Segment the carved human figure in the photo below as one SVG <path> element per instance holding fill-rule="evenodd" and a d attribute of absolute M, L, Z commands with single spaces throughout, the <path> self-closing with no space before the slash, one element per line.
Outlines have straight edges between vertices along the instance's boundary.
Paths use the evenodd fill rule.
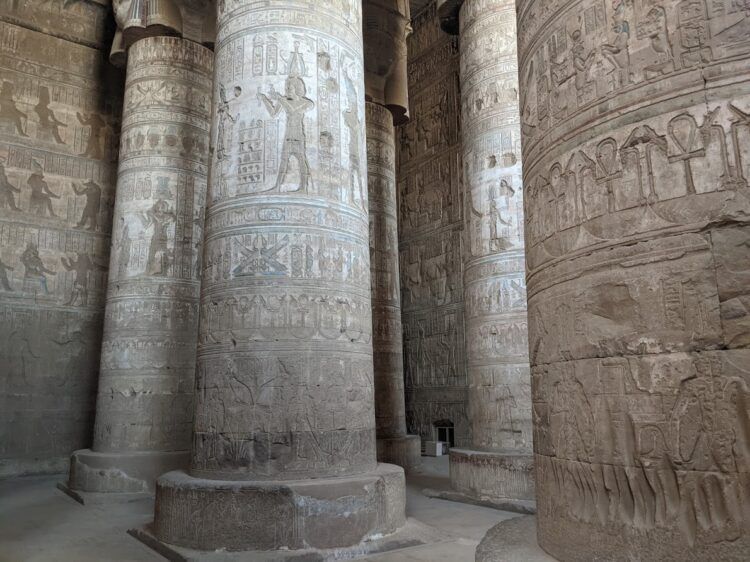
<path fill-rule="evenodd" d="M 103 158 L 102 144 L 106 123 L 98 113 L 94 112 L 87 117 L 77 111 L 76 115 L 77 119 L 82 126 L 89 127 L 89 134 L 85 151 L 80 155 L 82 156 L 98 160 Z"/>
<path fill-rule="evenodd" d="M 82 253 L 77 253 L 75 259 L 65 257 L 61 257 L 61 263 L 67 271 L 74 271 L 76 275 L 73 284 L 70 297 L 66 304 L 68 306 L 86 306 L 88 302 L 89 274 L 97 270 L 106 270 L 106 268 L 95 263 L 88 254 Z"/>
<path fill-rule="evenodd" d="M 100 186 L 92 180 L 88 180 L 87 182 L 81 185 L 76 184 L 75 182 L 71 184 L 72 188 L 76 195 L 86 197 L 86 202 L 79 221 L 75 227 L 82 228 L 88 223 L 88 230 L 95 231 L 98 226 L 98 218 L 100 210 L 102 190 Z"/>
<path fill-rule="evenodd" d="M 126 276 L 130 261 L 132 244 L 132 240 L 129 233 L 129 224 L 124 221 L 121 232 L 116 242 L 116 247 L 118 251 L 118 278 L 123 278 Z"/>
<path fill-rule="evenodd" d="M 171 259 L 169 245 L 170 241 L 169 228 L 176 220 L 176 216 L 174 212 L 170 210 L 169 205 L 164 199 L 158 199 L 148 211 L 141 218 L 145 228 L 152 227 L 153 230 L 149 245 L 149 250 L 146 269 L 147 274 L 152 275 L 167 275 Z"/>
<path fill-rule="evenodd" d="M 7 272 L 15 270 L 13 268 L 6 264 L 0 258 L 0 285 L 2 285 L 3 290 L 9 292 L 13 291 L 9 281 Z"/>
<path fill-rule="evenodd" d="M 220 100 L 217 106 L 217 141 L 216 148 L 217 160 L 222 161 L 226 159 L 228 147 L 231 146 L 232 136 L 232 125 L 238 120 L 238 115 L 234 115 L 230 109 L 230 101 L 227 97 L 226 90 L 224 84 L 219 84 L 219 96 Z M 237 99 L 241 94 L 241 88 L 237 86 L 234 90 L 234 95 Z"/>
<path fill-rule="evenodd" d="M 11 122 L 15 127 L 17 134 L 24 137 L 28 136 L 26 129 L 28 121 L 28 115 L 19 109 L 14 99 L 15 91 L 15 85 L 9 81 L 3 81 L 0 91 L 0 118 Z"/>
<path fill-rule="evenodd" d="M 49 106 L 51 101 L 49 90 L 46 86 L 39 86 L 38 102 L 35 106 L 34 109 L 39 121 L 39 125 L 42 129 L 50 132 L 55 140 L 59 144 L 66 144 L 60 135 L 59 128 L 68 126 L 56 117 L 53 111 Z"/>
<path fill-rule="evenodd" d="M 303 56 L 298 52 L 299 44 L 295 43 L 294 51 L 289 62 L 289 70 L 285 85 L 285 92 L 282 96 L 271 87 L 268 95 L 259 93 L 259 97 L 272 117 L 277 117 L 282 110 L 286 116 L 286 123 L 275 189 L 280 190 L 286 178 L 291 158 L 295 158 L 298 166 L 300 179 L 297 191 L 307 192 L 308 184 L 310 180 L 310 167 L 307 156 L 307 143 L 305 131 L 305 114 L 314 108 L 314 102 L 307 97 L 306 85 L 302 77 L 306 74 Z"/>
<path fill-rule="evenodd" d="M 45 180 L 41 166 L 35 161 L 33 165 L 34 169 L 27 182 L 31 190 L 30 201 L 30 212 L 42 217 L 48 216 L 57 217 L 53 209 L 52 202 L 52 198 L 60 199 L 61 197 L 50 190 L 49 186 Z"/>
<path fill-rule="evenodd" d="M 0 160 L 0 206 L 3 208 L 7 207 L 8 208 L 15 211 L 19 211 L 21 209 L 16 205 L 14 193 L 20 193 L 21 189 L 11 184 L 6 174 L 6 171 L 2 160 Z"/>
<path fill-rule="evenodd" d="M 360 159 L 360 145 L 357 132 L 361 129 L 362 124 L 358 115 L 357 92 L 352 81 L 347 74 L 346 79 L 348 107 L 344 115 L 344 122 L 349 131 L 349 176 L 351 184 L 351 188 L 350 195 L 352 204 L 357 204 L 357 197 L 359 200 L 359 204 L 362 208 L 366 208 L 366 198 L 364 192 L 365 187 L 362 181 Z"/>
<path fill-rule="evenodd" d="M 25 268 L 24 279 L 34 280 L 38 281 L 45 293 L 49 294 L 46 275 L 56 275 L 56 272 L 47 268 L 41 258 L 38 251 L 37 245 L 33 242 L 29 242 L 21 256 L 20 261 Z"/>

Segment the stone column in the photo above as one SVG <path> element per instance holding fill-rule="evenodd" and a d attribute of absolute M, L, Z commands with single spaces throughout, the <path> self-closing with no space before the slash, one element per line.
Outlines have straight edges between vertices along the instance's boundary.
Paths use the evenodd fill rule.
<path fill-rule="evenodd" d="M 528 357 L 523 220 L 523 186 L 521 178 L 520 133 L 515 22 L 515 3 L 511 0 L 468 0 L 461 3 L 459 15 L 464 183 L 465 240 L 464 255 L 464 299 L 466 314 L 466 342 L 469 385 L 469 412 L 472 430 L 472 448 L 452 449 L 450 455 L 451 482 L 455 490 L 476 498 L 506 504 L 524 504 L 534 499 L 533 475 L 530 376 Z"/>
<path fill-rule="evenodd" d="M 162 476 L 157 483 L 154 533 L 161 542 L 202 550 L 266 551 L 279 549 L 340 548 L 395 531 L 404 521 L 404 477 L 402 468 L 376 464 L 366 169 L 361 3 L 357 0 L 286 0 L 280 8 L 249 0 L 219 3 L 213 131 L 213 155 L 206 229 L 193 443 L 190 472 L 176 471 Z M 194 525 L 193 514 L 199 514 L 201 525 Z"/>
<path fill-rule="evenodd" d="M 408 470 L 418 467 L 421 461 L 421 445 L 419 437 L 406 434 L 403 351 L 401 316 L 396 188 L 395 124 L 408 122 L 408 80 L 406 74 L 407 49 L 406 42 L 409 25 L 409 4 L 404 0 L 369 0 L 364 3 L 364 53 L 366 100 L 367 148 L 370 236 L 370 261 L 372 284 L 373 337 L 377 455 L 379 461 L 396 464 Z"/>
<path fill-rule="evenodd" d="M 406 431 L 399 270 L 395 164 L 395 136 L 392 113 L 382 105 L 366 102 L 369 207 L 370 225 L 370 262 L 372 282 L 373 343 L 375 388 L 375 407 L 378 461 L 396 464 L 408 470 L 418 467 L 421 461 L 421 446 L 419 436 L 407 435 Z"/>
<path fill-rule="evenodd" d="M 518 18 L 522 105 L 530 333 L 539 540 L 543 548 L 561 560 L 746 560 L 750 549 L 750 192 L 750 15 L 746 4 L 718 1 L 601 2 L 590 0 L 541 1 L 519 1 Z"/>
<path fill-rule="evenodd" d="M 207 182 L 208 153 L 212 84 L 213 52 L 196 43 L 177 37 L 154 37 L 138 40 L 129 48 L 110 268 L 93 447 L 72 454 L 68 487 L 77 492 L 153 492 L 155 480 L 161 473 L 188 465 L 193 408 L 193 393 L 200 285 L 200 267 Z"/>

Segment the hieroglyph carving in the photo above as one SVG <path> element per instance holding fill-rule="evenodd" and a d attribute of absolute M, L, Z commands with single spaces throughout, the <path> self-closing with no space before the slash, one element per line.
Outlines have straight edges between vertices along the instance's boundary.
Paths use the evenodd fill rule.
<path fill-rule="evenodd" d="M 404 335 L 404 358 L 408 430 L 427 440 L 438 438 L 433 423 L 443 420 L 453 421 L 457 444 L 469 444 L 469 432 L 466 399 L 466 373 L 464 343 L 462 240 L 463 225 L 461 183 L 460 105 L 458 39 L 441 32 L 433 3 L 413 18 L 413 32 L 408 39 L 409 55 L 409 91 L 412 121 L 397 128 L 398 142 L 398 206 L 402 315 Z"/>
<path fill-rule="evenodd" d="M 119 118 L 121 80 L 108 69 L 100 51 L 0 21 L 0 320 L 0 352 L 4 382 L 0 418 L 0 474 L 29 471 L 63 470 L 70 450 L 87 445 L 90 439 L 107 271 Z M 29 13 L 19 7 L 2 14 L 20 21 Z M 83 7 L 75 7 L 75 15 L 80 17 Z M 40 6 L 40 19 L 47 11 Z"/>
<path fill-rule="evenodd" d="M 211 104 L 213 53 L 197 44 L 179 38 L 158 37 L 139 40 L 129 50 L 115 216 L 94 441 L 94 451 L 158 450 L 189 450 L 192 425 L 193 395 L 204 212 L 207 188 L 209 123 Z"/>
<path fill-rule="evenodd" d="M 530 348 L 534 376 L 532 387 L 541 545 L 565 561 L 622 551 L 618 559 L 671 560 L 744 560 L 750 541 L 750 517 L 743 506 L 750 491 L 750 443 L 748 347 L 750 340 L 749 252 L 750 104 L 748 72 L 750 16 L 746 3 L 720 0 L 524 1 L 518 6 L 527 246 Z"/>
<path fill-rule="evenodd" d="M 215 120 L 201 308 L 196 413 L 191 473 L 209 478 L 260 479 L 340 475 L 368 471 L 375 465 L 375 425 L 373 401 L 372 340 L 363 68 L 361 46 L 361 3 L 353 0 L 316 1 L 289 0 L 264 8 L 248 0 L 227 0 L 219 4 L 219 32 L 216 51 Z"/>

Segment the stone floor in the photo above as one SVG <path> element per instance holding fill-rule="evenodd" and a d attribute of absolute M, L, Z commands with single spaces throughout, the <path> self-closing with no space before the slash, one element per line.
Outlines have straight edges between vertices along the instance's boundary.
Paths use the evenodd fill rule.
<path fill-rule="evenodd" d="M 165 561 L 161 557 L 127 534 L 127 529 L 143 525 L 152 518 L 152 500 L 140 500 L 126 503 L 82 506 L 54 487 L 61 477 L 26 477 L 0 480 L 0 562 L 99 562 L 103 561 L 132 562 Z M 426 497 L 420 491 L 425 488 L 436 490 L 449 489 L 447 457 L 423 457 L 423 470 L 407 478 L 407 516 L 441 531 L 444 541 L 371 556 L 364 559 L 375 562 L 470 562 L 474 560 L 475 549 L 487 531 L 501 521 L 517 517 L 514 513 Z M 515 554 L 511 551 L 496 560 L 521 561 L 528 555 L 528 544 Z"/>

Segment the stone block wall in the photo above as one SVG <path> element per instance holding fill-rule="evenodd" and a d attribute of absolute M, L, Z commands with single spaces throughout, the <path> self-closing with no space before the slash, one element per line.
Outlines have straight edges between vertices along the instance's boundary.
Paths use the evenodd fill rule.
<path fill-rule="evenodd" d="M 409 84 L 411 121 L 398 129 L 399 231 L 407 427 L 409 433 L 420 435 L 424 441 L 437 438 L 434 422 L 448 420 L 454 424 L 456 445 L 467 445 L 471 441 L 467 411 L 467 382 L 465 361 L 462 250 L 463 226 L 463 204 L 460 185 L 461 167 L 459 71 L 458 40 L 440 30 L 434 2 L 412 17 L 413 33 L 409 39 Z"/>
<path fill-rule="evenodd" d="M 104 299 L 107 281 L 111 220 L 114 198 L 122 77 L 106 62 L 110 36 L 105 3 L 82 0 L 72 2 L 3 2 L 0 11 L 0 358 L 0 475 L 64 471 L 71 451 L 89 445 L 98 375 Z"/>

